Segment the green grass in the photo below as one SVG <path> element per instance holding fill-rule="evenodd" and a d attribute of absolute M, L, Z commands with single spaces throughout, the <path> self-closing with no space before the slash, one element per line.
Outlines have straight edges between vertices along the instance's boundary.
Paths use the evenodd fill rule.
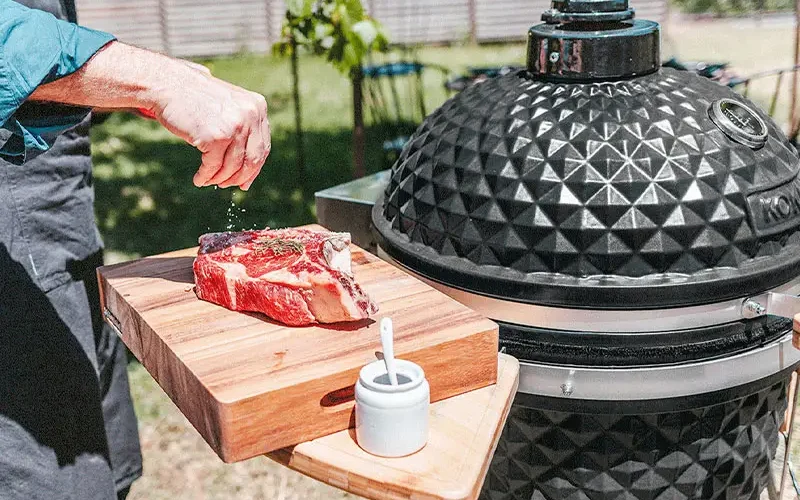
<path fill-rule="evenodd" d="M 237 227 L 290 226 L 314 221 L 313 195 L 315 191 L 352 179 L 352 93 L 349 81 L 321 60 L 308 57 L 302 58 L 300 68 L 306 162 L 305 176 L 300 177 L 297 170 L 293 112 L 288 61 L 263 56 L 242 56 L 205 61 L 215 75 L 265 95 L 268 101 L 273 147 L 262 173 L 247 193 L 234 189 L 194 188 L 190 179 L 201 161 L 198 152 L 175 137 L 154 122 L 124 114 L 114 114 L 92 131 L 97 198 L 96 207 L 97 217 L 108 248 L 117 259 L 141 256 L 194 245 L 199 234 L 212 230 L 224 230 L 231 222 Z M 425 61 L 447 64 L 458 72 L 468 65 L 523 60 L 522 46 L 485 48 L 430 49 L 422 53 Z M 375 130 L 368 130 L 366 171 L 373 172 L 386 168 L 379 141 L 389 136 Z M 438 71 L 425 75 L 429 111 L 441 104 L 447 96 L 443 86 L 444 78 Z M 230 221 L 228 212 L 232 201 L 237 205 Z"/>
<path fill-rule="evenodd" d="M 109 252 L 109 262 L 196 245 L 197 236 L 207 231 L 224 230 L 230 223 L 237 227 L 297 225 L 314 221 L 313 192 L 351 179 L 351 90 L 348 81 L 321 60 L 305 57 L 301 59 L 301 88 L 307 169 L 304 177 L 297 176 L 289 67 L 287 61 L 261 56 L 244 56 L 203 61 L 215 75 L 267 96 L 274 147 L 261 175 L 248 193 L 232 189 L 195 188 L 190 181 L 200 161 L 199 154 L 153 122 L 117 113 L 93 129 L 97 218 Z M 132 362 L 130 371 L 145 460 L 145 477 L 134 486 L 130 500 L 237 499 L 328 499 L 348 497 L 343 493 L 261 459 L 225 466 L 213 453 L 141 366 Z M 729 61 L 742 74 L 791 65 L 791 25 L 763 26 L 738 22 L 678 23 L 666 27 L 663 59 L 676 55 L 685 60 Z M 420 60 L 445 66 L 458 73 L 470 65 L 523 64 L 524 45 L 430 48 L 420 51 Z M 425 78 L 428 111 L 445 100 L 442 74 L 431 72 Z M 386 168 L 380 153 L 380 133 L 373 131 L 368 150 L 367 170 L 371 172 Z M 761 82 L 752 90 L 757 102 L 765 104 L 775 80 Z M 788 116 L 785 93 L 777 114 L 781 120 Z M 229 212 L 233 200 L 239 209 Z"/>

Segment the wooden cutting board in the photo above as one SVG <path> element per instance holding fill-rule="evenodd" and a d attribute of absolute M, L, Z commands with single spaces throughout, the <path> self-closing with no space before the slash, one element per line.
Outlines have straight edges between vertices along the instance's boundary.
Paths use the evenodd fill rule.
<path fill-rule="evenodd" d="M 431 500 L 473 500 L 478 497 L 517 389 L 520 362 L 510 356 L 500 353 L 497 384 L 431 404 L 428 442 L 422 450 L 407 457 L 395 458 L 376 457 L 365 452 L 358 446 L 352 429 L 343 431 L 268 454 L 270 458 L 304 474 L 349 492 L 374 500 L 422 499 Z"/>
<path fill-rule="evenodd" d="M 496 383 L 497 372 L 498 329 L 497 325 L 393 266 L 354 246 L 352 252 L 354 277 L 381 308 L 374 318 L 356 323 L 291 328 L 271 321 L 262 315 L 235 312 L 198 299 L 194 291 L 192 265 L 197 249 L 186 249 L 98 269 L 104 318 L 114 327 L 127 346 L 224 462 L 235 462 L 347 429 L 353 422 L 353 387 L 361 367 L 377 358 L 380 348 L 378 319 L 391 316 L 395 328 L 395 356 L 418 363 L 424 370 L 431 386 L 431 401 L 436 401 Z"/>

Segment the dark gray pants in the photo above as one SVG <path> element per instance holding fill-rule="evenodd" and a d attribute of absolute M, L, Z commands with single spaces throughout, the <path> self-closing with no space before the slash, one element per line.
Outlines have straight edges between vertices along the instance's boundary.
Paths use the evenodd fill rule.
<path fill-rule="evenodd" d="M 98 255 L 75 265 L 71 271 L 73 279 L 44 294 L 32 281 L 23 268 L 9 257 L 4 247 L 0 244 L 0 500 L 113 500 L 141 475 L 141 459 L 137 427 L 129 392 L 126 367 L 126 352 L 120 341 L 103 322 L 99 309 L 95 268 L 102 258 Z"/>

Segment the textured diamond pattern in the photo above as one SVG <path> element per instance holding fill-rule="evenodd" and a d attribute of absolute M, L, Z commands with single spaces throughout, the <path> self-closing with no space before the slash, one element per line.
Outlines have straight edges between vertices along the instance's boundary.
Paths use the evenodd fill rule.
<path fill-rule="evenodd" d="M 741 399 L 687 411 L 638 415 L 579 414 L 530 408 L 517 403 L 513 406 L 483 487 L 481 500 L 757 500 L 767 483 L 769 462 L 775 453 L 779 427 L 786 405 L 786 382 L 781 382 Z"/>
<path fill-rule="evenodd" d="M 470 87 L 430 115 L 408 143 L 394 169 L 385 195 L 384 215 L 394 229 L 441 255 L 464 258 L 479 266 L 501 266 L 525 273 L 557 273 L 570 276 L 613 275 L 635 277 L 665 273 L 689 274 L 717 267 L 736 267 L 757 257 L 776 255 L 797 241 L 784 235 L 761 239 L 754 233 L 745 194 L 780 184 L 797 177 L 798 160 L 782 133 L 769 121 L 770 139 L 763 149 L 756 151 L 728 139 L 708 118 L 709 103 L 718 98 L 736 96 L 730 90 L 693 74 L 665 69 L 656 74 L 624 82 L 601 84 L 556 84 L 531 80 L 522 73 L 512 74 Z"/>

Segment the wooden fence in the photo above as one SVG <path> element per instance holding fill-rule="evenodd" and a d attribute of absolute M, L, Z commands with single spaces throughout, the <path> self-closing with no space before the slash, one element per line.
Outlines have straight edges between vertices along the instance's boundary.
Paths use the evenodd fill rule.
<path fill-rule="evenodd" d="M 264 52 L 277 40 L 284 12 L 283 0 L 77 0 L 78 18 L 80 24 L 114 33 L 122 41 L 180 57 L 226 55 L 241 51 Z M 479 42 L 524 40 L 528 27 L 540 22 L 541 13 L 550 6 L 549 0 L 364 0 L 369 13 L 384 24 L 393 43 L 443 43 L 473 40 Z M 663 22 L 667 17 L 667 0 L 632 0 L 639 18 Z"/>

